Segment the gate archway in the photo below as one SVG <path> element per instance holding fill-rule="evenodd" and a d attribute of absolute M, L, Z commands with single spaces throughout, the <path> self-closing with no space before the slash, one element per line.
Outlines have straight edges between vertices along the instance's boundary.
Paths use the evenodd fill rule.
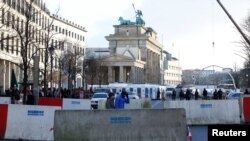
<path fill-rule="evenodd" d="M 217 65 L 209 65 L 198 71 L 193 75 L 194 83 L 197 84 L 206 84 L 220 86 L 230 86 L 234 89 L 236 89 L 236 86 L 234 78 L 230 72 L 231 71 L 226 71 L 227 68 L 222 67 Z"/>

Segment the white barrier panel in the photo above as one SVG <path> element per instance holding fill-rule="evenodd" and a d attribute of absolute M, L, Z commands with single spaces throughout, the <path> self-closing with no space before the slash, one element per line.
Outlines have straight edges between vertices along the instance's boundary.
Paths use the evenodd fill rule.
<path fill-rule="evenodd" d="M 54 122 L 54 114 L 55 110 L 61 109 L 60 107 L 50 106 L 38 106 L 18 105 L 8 105 L 8 117 L 6 130 L 5 135 L 5 139 L 15 139 L 36 140 L 54 140 L 53 130 Z"/>
<path fill-rule="evenodd" d="M 63 105 L 62 109 L 65 110 L 87 110 L 91 109 L 90 106 L 90 100 L 78 99 L 70 99 L 64 98 L 63 101 Z"/>
<path fill-rule="evenodd" d="M 0 104 L 11 104 L 11 98 L 9 97 L 0 97 Z"/>
<path fill-rule="evenodd" d="M 186 114 L 187 124 L 194 125 L 199 125 L 218 124 L 239 124 L 240 122 L 240 108 L 239 101 L 237 100 L 200 100 L 194 101 L 196 100 L 192 100 L 190 101 L 168 101 L 164 102 L 164 108 L 183 108 L 186 110 Z"/>

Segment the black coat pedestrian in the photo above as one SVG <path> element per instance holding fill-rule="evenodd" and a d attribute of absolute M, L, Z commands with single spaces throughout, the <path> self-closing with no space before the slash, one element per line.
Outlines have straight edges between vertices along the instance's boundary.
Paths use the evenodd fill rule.
<path fill-rule="evenodd" d="M 196 88 L 195 95 L 195 100 L 198 100 L 199 94 L 198 90 Z"/>

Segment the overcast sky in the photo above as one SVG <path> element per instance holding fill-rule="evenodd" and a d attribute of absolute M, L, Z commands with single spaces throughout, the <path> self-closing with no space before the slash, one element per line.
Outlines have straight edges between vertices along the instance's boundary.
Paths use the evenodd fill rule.
<path fill-rule="evenodd" d="M 46 0 L 48 6 L 52 13 L 55 13 L 59 8 L 59 15 L 63 17 L 79 24 L 85 27 L 87 31 L 86 38 L 86 47 L 108 47 L 108 43 L 104 37 L 114 32 L 113 25 L 119 24 L 118 20 L 119 16 L 135 21 L 135 14 L 131 3 L 134 3 L 136 9 L 142 10 L 143 16 L 147 27 L 152 27 L 158 34 L 158 41 L 163 44 L 165 49 L 179 59 L 183 69 L 201 69 L 210 65 L 218 65 L 224 67 L 228 67 L 232 68 L 235 63 L 238 67 L 242 67 L 243 59 L 235 54 L 243 49 L 236 43 L 242 37 L 222 9 L 215 0 Z M 234 19 L 240 25 L 250 12 L 250 0 L 220 0 Z M 213 48 L 213 42 L 215 43 Z"/>

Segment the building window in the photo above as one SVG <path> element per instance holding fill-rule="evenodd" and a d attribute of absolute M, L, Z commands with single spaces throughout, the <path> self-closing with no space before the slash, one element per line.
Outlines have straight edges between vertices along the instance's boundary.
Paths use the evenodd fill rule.
<path fill-rule="evenodd" d="M 42 28 L 44 28 L 44 15 L 42 15 L 42 20 L 41 18 L 42 22 Z"/>
<path fill-rule="evenodd" d="M 58 68 L 58 60 L 59 59 L 55 58 L 55 68 Z"/>
<path fill-rule="evenodd" d="M 47 18 L 45 17 L 44 26 L 45 30 L 47 27 Z"/>
<path fill-rule="evenodd" d="M 61 33 L 61 27 L 59 27 L 59 33 Z"/>
<path fill-rule="evenodd" d="M 62 29 L 62 34 L 64 34 L 64 29 Z"/>
<path fill-rule="evenodd" d="M 17 0 L 17 10 L 20 14 L 20 0 Z"/>
<path fill-rule="evenodd" d="M 52 25 L 52 30 L 54 30 L 54 25 Z"/>
<path fill-rule="evenodd" d="M 41 31 L 39 29 L 38 41 L 39 45 L 40 43 Z"/>
<path fill-rule="evenodd" d="M 35 37 L 35 33 L 36 35 L 35 30 L 33 25 L 32 30 L 32 39 L 36 38 Z"/>
<path fill-rule="evenodd" d="M 55 47 L 56 49 L 58 45 L 57 44 L 57 40 L 55 40 Z"/>
<path fill-rule="evenodd" d="M 8 4 L 7 2 L 8 6 L 11 6 L 11 0 L 8 0 Z"/>
<path fill-rule="evenodd" d="M 41 41 L 42 46 L 43 44 L 44 38 L 44 34 L 42 32 Z"/>
<path fill-rule="evenodd" d="M 38 11 L 35 11 L 35 21 L 37 25 L 38 23 L 39 15 Z"/>
<path fill-rule="evenodd" d="M 31 45 L 29 43 L 28 48 L 28 56 L 30 59 L 31 55 Z"/>
<path fill-rule="evenodd" d="M 2 12 L 2 24 L 4 24 L 5 15 L 4 17 L 5 14 L 5 11 L 3 7 Z"/>
<path fill-rule="evenodd" d="M 6 44 L 6 51 L 9 52 L 9 35 L 7 35 Z"/>
<path fill-rule="evenodd" d="M 25 5 L 24 4 L 24 0 L 21 0 L 21 14 L 24 15 L 24 11 Z"/>
<path fill-rule="evenodd" d="M 11 38 L 12 45 L 11 46 L 11 51 L 13 55 L 14 53 L 14 40 L 15 42 L 14 37 Z"/>
<path fill-rule="evenodd" d="M 14 30 L 15 22 L 15 17 L 13 13 L 12 18 L 12 27 Z"/>
<path fill-rule="evenodd" d="M 11 21 L 10 16 L 10 12 L 8 10 L 7 15 L 7 21 L 6 25 L 9 27 L 10 23 L 10 19 Z"/>
<path fill-rule="evenodd" d="M 19 41 L 20 40 L 16 39 L 16 55 L 18 55 L 18 50 L 19 52 L 18 48 L 19 50 Z"/>
<path fill-rule="evenodd" d="M 38 17 L 39 22 L 39 26 L 41 26 L 41 13 L 39 13 L 39 19 Z"/>
<path fill-rule="evenodd" d="M 4 50 L 4 33 L 2 31 L 1 36 L 1 50 Z"/>
<path fill-rule="evenodd" d="M 43 51 L 41 48 L 40 52 L 42 52 L 40 54 L 42 62 L 44 62 L 44 58 Z"/>
<path fill-rule="evenodd" d="M 16 9 L 16 0 L 12 0 L 12 5 L 13 9 Z"/>
<path fill-rule="evenodd" d="M 57 32 L 58 31 L 58 27 L 56 25 L 55 27 L 55 31 Z"/>
<path fill-rule="evenodd" d="M 17 17 L 16 26 L 17 31 L 19 31 L 19 17 Z"/>
<path fill-rule="evenodd" d="M 21 20 L 21 32 L 23 32 L 23 20 Z"/>

